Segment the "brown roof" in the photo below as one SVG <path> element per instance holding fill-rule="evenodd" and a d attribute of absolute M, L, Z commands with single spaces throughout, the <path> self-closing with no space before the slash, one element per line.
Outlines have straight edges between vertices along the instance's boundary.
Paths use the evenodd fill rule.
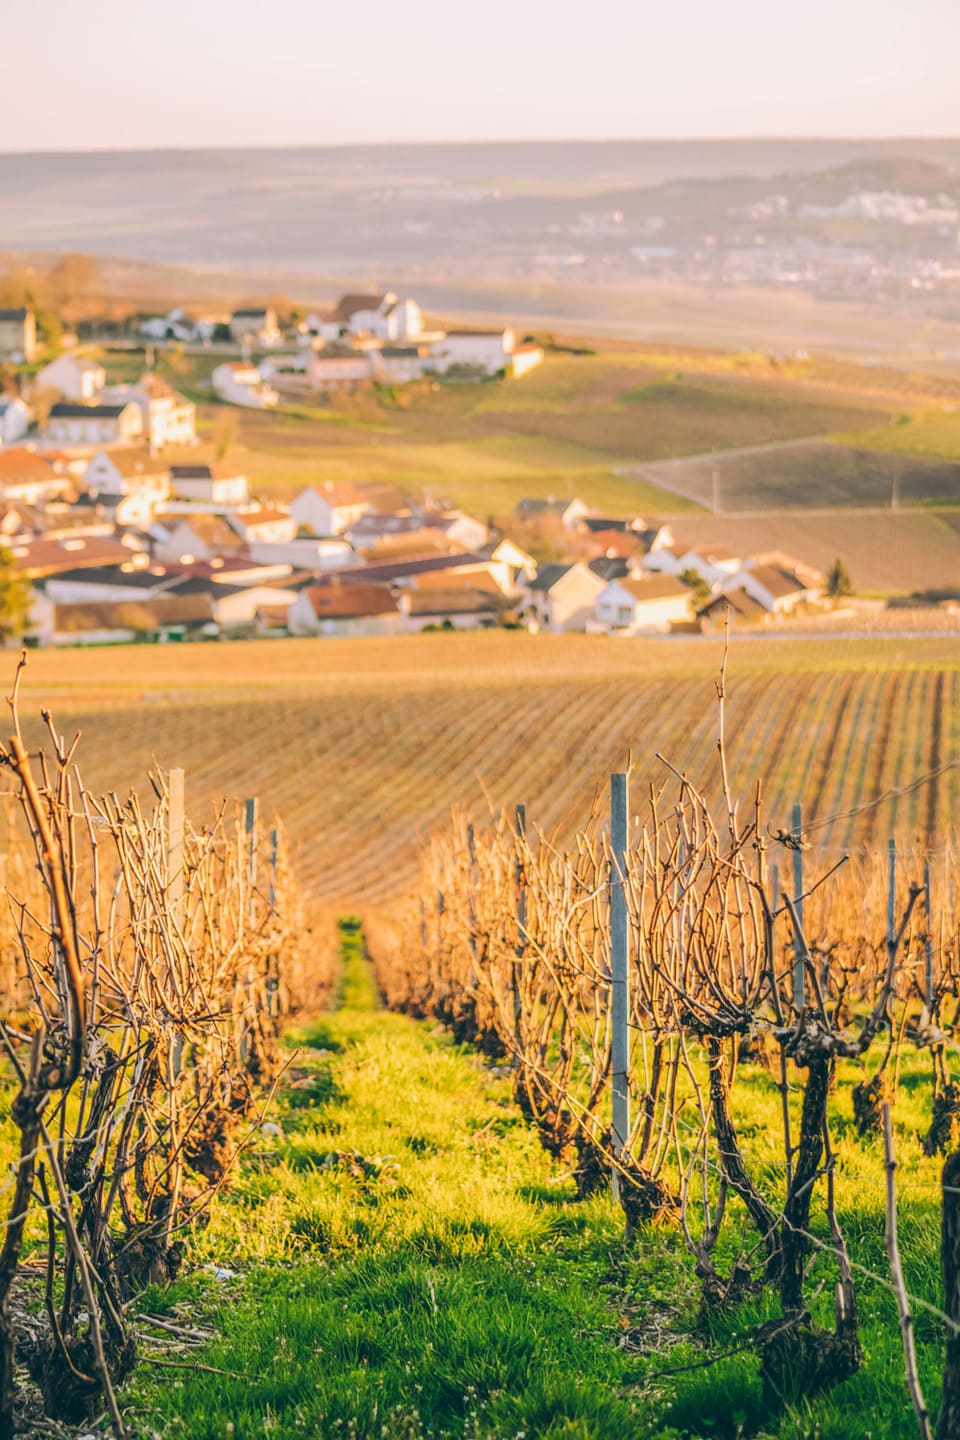
<path fill-rule="evenodd" d="M 437 555 L 459 554 L 461 546 L 452 541 L 440 530 L 430 529 L 381 536 L 371 545 L 354 542 L 361 551 L 374 563 L 403 559 L 414 559 Z"/>
<path fill-rule="evenodd" d="M 365 310 L 375 311 L 379 309 L 386 297 L 386 292 L 377 295 L 365 294 L 349 294 L 343 295 L 332 313 L 331 320 L 347 322 L 356 311 Z"/>
<path fill-rule="evenodd" d="M 172 533 L 182 525 L 187 527 L 190 532 L 210 548 L 235 551 L 243 547 L 243 540 L 221 515 L 185 513 L 187 514 L 162 514 L 157 516 L 157 521 Z"/>
<path fill-rule="evenodd" d="M 421 589 L 408 592 L 409 614 L 420 617 L 459 614 L 497 614 L 503 607 L 502 598 L 476 587 L 452 588 Z"/>
<path fill-rule="evenodd" d="M 201 595 L 163 597 L 152 600 L 129 600 L 109 602 L 55 605 L 53 630 L 68 633 L 81 633 L 90 631 L 119 629 L 141 631 L 153 630 L 170 625 L 201 624 L 214 618 L 211 597 Z"/>
<path fill-rule="evenodd" d="M 107 447 L 98 453 L 106 454 L 120 474 L 125 477 L 153 474 L 160 475 L 168 475 L 172 472 L 169 463 L 151 454 L 145 447 Z"/>
<path fill-rule="evenodd" d="M 236 516 L 237 523 L 246 528 L 268 523 L 272 523 L 279 520 L 291 520 L 290 511 L 274 507 L 268 507 L 264 506 L 257 510 L 241 514 Z"/>
<path fill-rule="evenodd" d="M 750 575 L 775 598 L 782 598 L 802 592 L 808 588 L 807 584 L 794 573 L 782 567 L 771 565 L 761 565 L 751 569 Z"/>
<path fill-rule="evenodd" d="M 56 473 L 48 459 L 25 447 L 15 447 L 0 450 L 0 485 L 38 481 L 49 482 L 55 478 Z"/>
<path fill-rule="evenodd" d="M 319 619 L 330 618 L 347 619 L 399 613 L 397 602 L 388 585 L 355 583 L 345 585 L 336 580 L 311 587 L 305 591 L 316 614 Z"/>
<path fill-rule="evenodd" d="M 10 547 L 15 568 L 28 577 L 40 578 L 64 571 L 97 566 L 130 563 L 134 557 L 134 552 L 120 542 L 105 537 L 90 536 L 64 540 L 39 539 L 13 543 Z"/>
<path fill-rule="evenodd" d="M 486 571 L 459 571 L 444 570 L 424 573 L 415 578 L 415 587 L 419 590 L 444 591 L 475 590 L 498 596 L 503 593 L 494 576 Z"/>
<path fill-rule="evenodd" d="M 690 590 L 674 577 L 667 575 L 650 575 L 652 576 L 633 579 L 628 578 L 618 579 L 615 583 L 625 590 L 638 602 L 690 595 Z"/>
<path fill-rule="evenodd" d="M 243 478 L 243 473 L 234 467 L 220 462 L 212 464 L 175 464 L 169 467 L 174 479 L 222 479 Z"/>
<path fill-rule="evenodd" d="M 741 585 L 712 599 L 699 613 L 708 614 L 715 612 L 722 615 L 727 608 L 737 617 L 749 620 L 765 617 L 768 613 L 764 607 L 750 595 Z"/>

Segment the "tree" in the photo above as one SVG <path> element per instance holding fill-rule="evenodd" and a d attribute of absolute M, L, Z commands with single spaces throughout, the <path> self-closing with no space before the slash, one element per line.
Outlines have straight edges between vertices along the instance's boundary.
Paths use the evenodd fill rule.
<path fill-rule="evenodd" d="M 32 598 L 31 586 L 25 576 L 16 569 L 11 551 L 4 545 L 0 545 L 0 639 L 4 644 L 13 639 L 21 639 L 28 628 Z"/>
<path fill-rule="evenodd" d="M 695 607 L 698 608 L 709 600 L 712 593 L 710 585 L 696 569 L 689 567 L 678 574 L 678 580 L 692 591 Z"/>
<path fill-rule="evenodd" d="M 852 595 L 853 587 L 849 573 L 843 559 L 837 557 L 830 572 L 828 579 L 827 591 L 828 595 L 834 598 L 840 598 Z"/>

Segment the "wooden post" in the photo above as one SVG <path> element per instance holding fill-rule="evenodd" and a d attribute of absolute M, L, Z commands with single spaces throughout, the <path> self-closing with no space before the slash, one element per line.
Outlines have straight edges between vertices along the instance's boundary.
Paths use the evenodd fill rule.
<path fill-rule="evenodd" d="M 804 927 L 803 897 L 804 893 L 804 873 L 803 852 L 801 848 L 803 824 L 802 804 L 798 802 L 793 805 L 792 822 L 792 833 L 797 843 L 793 853 L 794 906 L 800 929 Z M 795 939 L 794 978 L 794 1004 L 798 1013 L 803 1008 L 805 990 L 804 957 L 798 940 Z"/>
<path fill-rule="evenodd" d="M 937 1440 L 960 1440 L 960 1150 L 947 1157 L 942 1174 L 942 1211 L 941 1260 L 944 1290 L 944 1309 L 948 1318 L 940 1409 L 936 1433 Z"/>
<path fill-rule="evenodd" d="M 622 1156 L 629 1137 L 629 1027 L 627 906 L 625 884 L 628 842 L 628 775 L 620 772 L 611 775 L 610 842 L 611 1012 L 612 1128 L 612 1148 L 615 1156 Z M 614 1200 L 619 1196 L 618 1173 L 615 1167 L 611 1175 Z"/>

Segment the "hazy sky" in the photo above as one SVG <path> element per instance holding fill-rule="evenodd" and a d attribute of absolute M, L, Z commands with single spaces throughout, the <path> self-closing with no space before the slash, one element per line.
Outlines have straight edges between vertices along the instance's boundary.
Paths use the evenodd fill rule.
<path fill-rule="evenodd" d="M 7 150 L 498 139 L 792 135 L 960 134 L 960 0 L 639 0 L 241 0 L 0 0 L 4 60 L 0 99 L 0 148 Z"/>

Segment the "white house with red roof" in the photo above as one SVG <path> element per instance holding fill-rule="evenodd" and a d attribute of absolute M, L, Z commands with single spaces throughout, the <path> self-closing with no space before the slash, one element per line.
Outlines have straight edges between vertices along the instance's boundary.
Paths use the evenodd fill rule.
<path fill-rule="evenodd" d="M 290 513 L 300 527 L 318 536 L 334 536 L 342 534 L 373 508 L 370 501 L 354 486 L 344 482 L 326 481 L 319 485 L 306 488 L 296 495 L 290 505 Z"/>

